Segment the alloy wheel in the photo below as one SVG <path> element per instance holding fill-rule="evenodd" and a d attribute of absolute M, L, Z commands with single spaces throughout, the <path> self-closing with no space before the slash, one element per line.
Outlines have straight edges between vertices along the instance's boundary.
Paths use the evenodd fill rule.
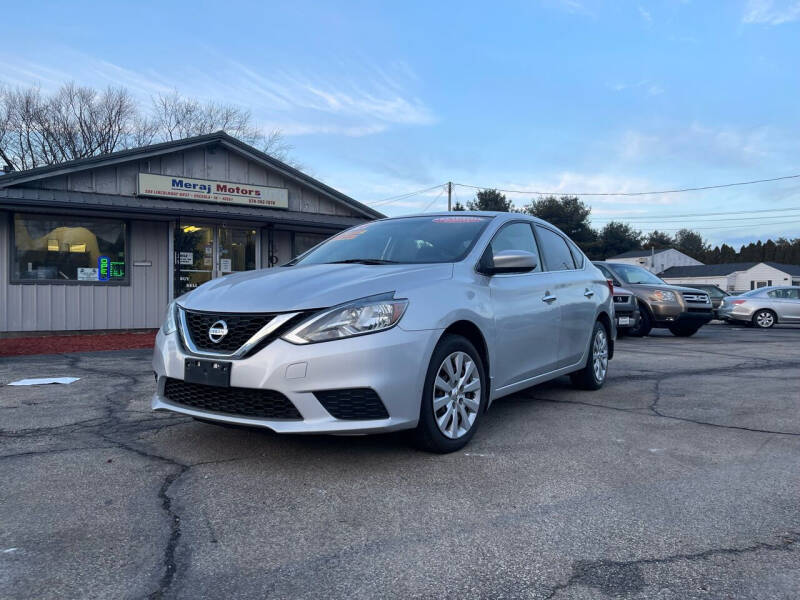
<path fill-rule="evenodd" d="M 474 423 L 481 405 L 481 381 L 478 367 L 469 355 L 461 350 L 450 354 L 443 360 L 437 372 L 433 388 L 433 408 L 434 418 L 442 434 L 451 439 L 458 439 L 469 432 Z"/>
<path fill-rule="evenodd" d="M 593 366 L 593 370 L 595 378 L 598 382 L 603 382 L 605 378 L 608 365 L 608 346 L 607 335 L 602 327 L 597 330 L 594 338 L 592 351 Z"/>
<path fill-rule="evenodd" d="M 774 317 L 772 313 L 768 311 L 760 311 L 756 316 L 756 322 L 758 326 L 763 328 L 767 328 L 771 327 L 774 323 Z"/>

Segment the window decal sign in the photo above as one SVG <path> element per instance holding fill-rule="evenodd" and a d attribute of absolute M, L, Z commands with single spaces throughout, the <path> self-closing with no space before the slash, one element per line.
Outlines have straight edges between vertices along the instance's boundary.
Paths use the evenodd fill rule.
<path fill-rule="evenodd" d="M 288 209 L 288 189 L 222 181 L 189 178 L 185 177 L 159 175 L 148 173 L 138 173 L 137 195 L 182 200 L 202 201 L 220 203 L 284 209 Z"/>
<path fill-rule="evenodd" d="M 111 259 L 107 256 L 99 256 L 98 259 L 97 280 L 102 281 L 108 281 L 111 276 Z"/>

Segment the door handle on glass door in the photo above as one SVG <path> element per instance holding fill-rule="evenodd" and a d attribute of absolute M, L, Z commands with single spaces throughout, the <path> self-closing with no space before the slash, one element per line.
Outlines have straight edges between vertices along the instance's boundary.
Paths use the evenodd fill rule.
<path fill-rule="evenodd" d="M 550 294 L 550 292 L 546 292 L 546 296 L 542 297 L 542 301 L 549 304 L 550 303 L 556 300 L 558 298 L 555 296 Z"/>
<path fill-rule="evenodd" d="M 585 297 L 590 298 L 594 295 L 594 291 L 591 290 L 587 288 L 584 294 Z"/>

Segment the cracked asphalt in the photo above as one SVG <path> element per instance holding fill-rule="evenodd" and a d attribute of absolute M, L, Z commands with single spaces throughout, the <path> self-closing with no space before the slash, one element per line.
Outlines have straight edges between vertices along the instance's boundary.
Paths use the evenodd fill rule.
<path fill-rule="evenodd" d="M 260 431 L 219 427 L 148 410 L 153 384 L 147 351 L 0 358 L 0 598 L 607 598 L 792 598 L 800 596 L 800 328 L 782 327 L 764 331 L 710 324 L 689 340 L 658 332 L 645 339 L 620 339 L 605 388 L 598 392 L 573 391 L 565 378 L 495 402 L 471 444 L 462 452 L 440 457 L 415 451 L 400 434 L 371 437 L 288 437 Z M 10 380 L 39 376 L 80 376 L 80 381 L 67 386 L 5 387 Z"/>

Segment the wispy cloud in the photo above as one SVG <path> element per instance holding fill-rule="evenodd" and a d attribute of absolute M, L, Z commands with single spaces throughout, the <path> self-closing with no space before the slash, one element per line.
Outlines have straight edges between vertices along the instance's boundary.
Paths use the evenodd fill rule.
<path fill-rule="evenodd" d="M 151 97 L 177 89 L 181 93 L 204 100 L 238 104 L 251 110 L 255 118 L 265 126 L 279 128 L 287 135 L 328 134 L 354 136 L 370 135 L 401 126 L 422 126 L 434 123 L 436 118 L 431 108 L 412 91 L 419 83 L 413 69 L 403 61 L 394 61 L 387 65 L 373 65 L 366 61 L 333 60 L 325 68 L 288 70 L 282 69 L 261 70 L 247 64 L 218 57 L 210 57 L 216 64 L 208 70 L 183 67 L 180 72 L 171 72 L 169 65 L 162 65 L 159 70 L 129 68 L 77 52 L 56 53 L 52 62 L 23 60 L 13 56 L 5 56 L 0 50 L 0 81 L 14 86 L 37 84 L 46 89 L 52 89 L 67 81 L 96 86 L 116 85 L 125 86 L 143 102 L 149 102 Z"/>
<path fill-rule="evenodd" d="M 620 82 L 607 84 L 607 87 L 613 91 L 618 92 L 629 90 L 635 90 L 639 89 L 644 90 L 646 94 L 653 96 L 659 95 L 664 93 L 663 87 L 659 84 L 648 79 L 644 79 L 631 83 Z"/>
<path fill-rule="evenodd" d="M 768 127 L 739 128 L 732 126 L 709 126 L 695 121 L 687 126 L 645 132 L 633 130 L 625 131 L 619 147 L 621 159 L 631 161 L 646 162 L 656 160 L 677 160 L 694 162 L 698 161 L 708 166 L 752 166 L 764 161 L 779 144 L 773 137 L 773 133 Z"/>
<path fill-rule="evenodd" d="M 650 12 L 640 5 L 638 5 L 637 8 L 640 16 L 647 25 L 652 25 L 653 21 L 652 16 Z"/>
<path fill-rule="evenodd" d="M 750 24 L 760 24 L 777 25 L 789 22 L 800 20 L 800 0 L 748 0 L 742 19 L 742 22 Z"/>
<path fill-rule="evenodd" d="M 546 0 L 546 3 L 557 6 L 559 8 L 571 14 L 590 16 L 593 14 L 582 0 Z"/>

